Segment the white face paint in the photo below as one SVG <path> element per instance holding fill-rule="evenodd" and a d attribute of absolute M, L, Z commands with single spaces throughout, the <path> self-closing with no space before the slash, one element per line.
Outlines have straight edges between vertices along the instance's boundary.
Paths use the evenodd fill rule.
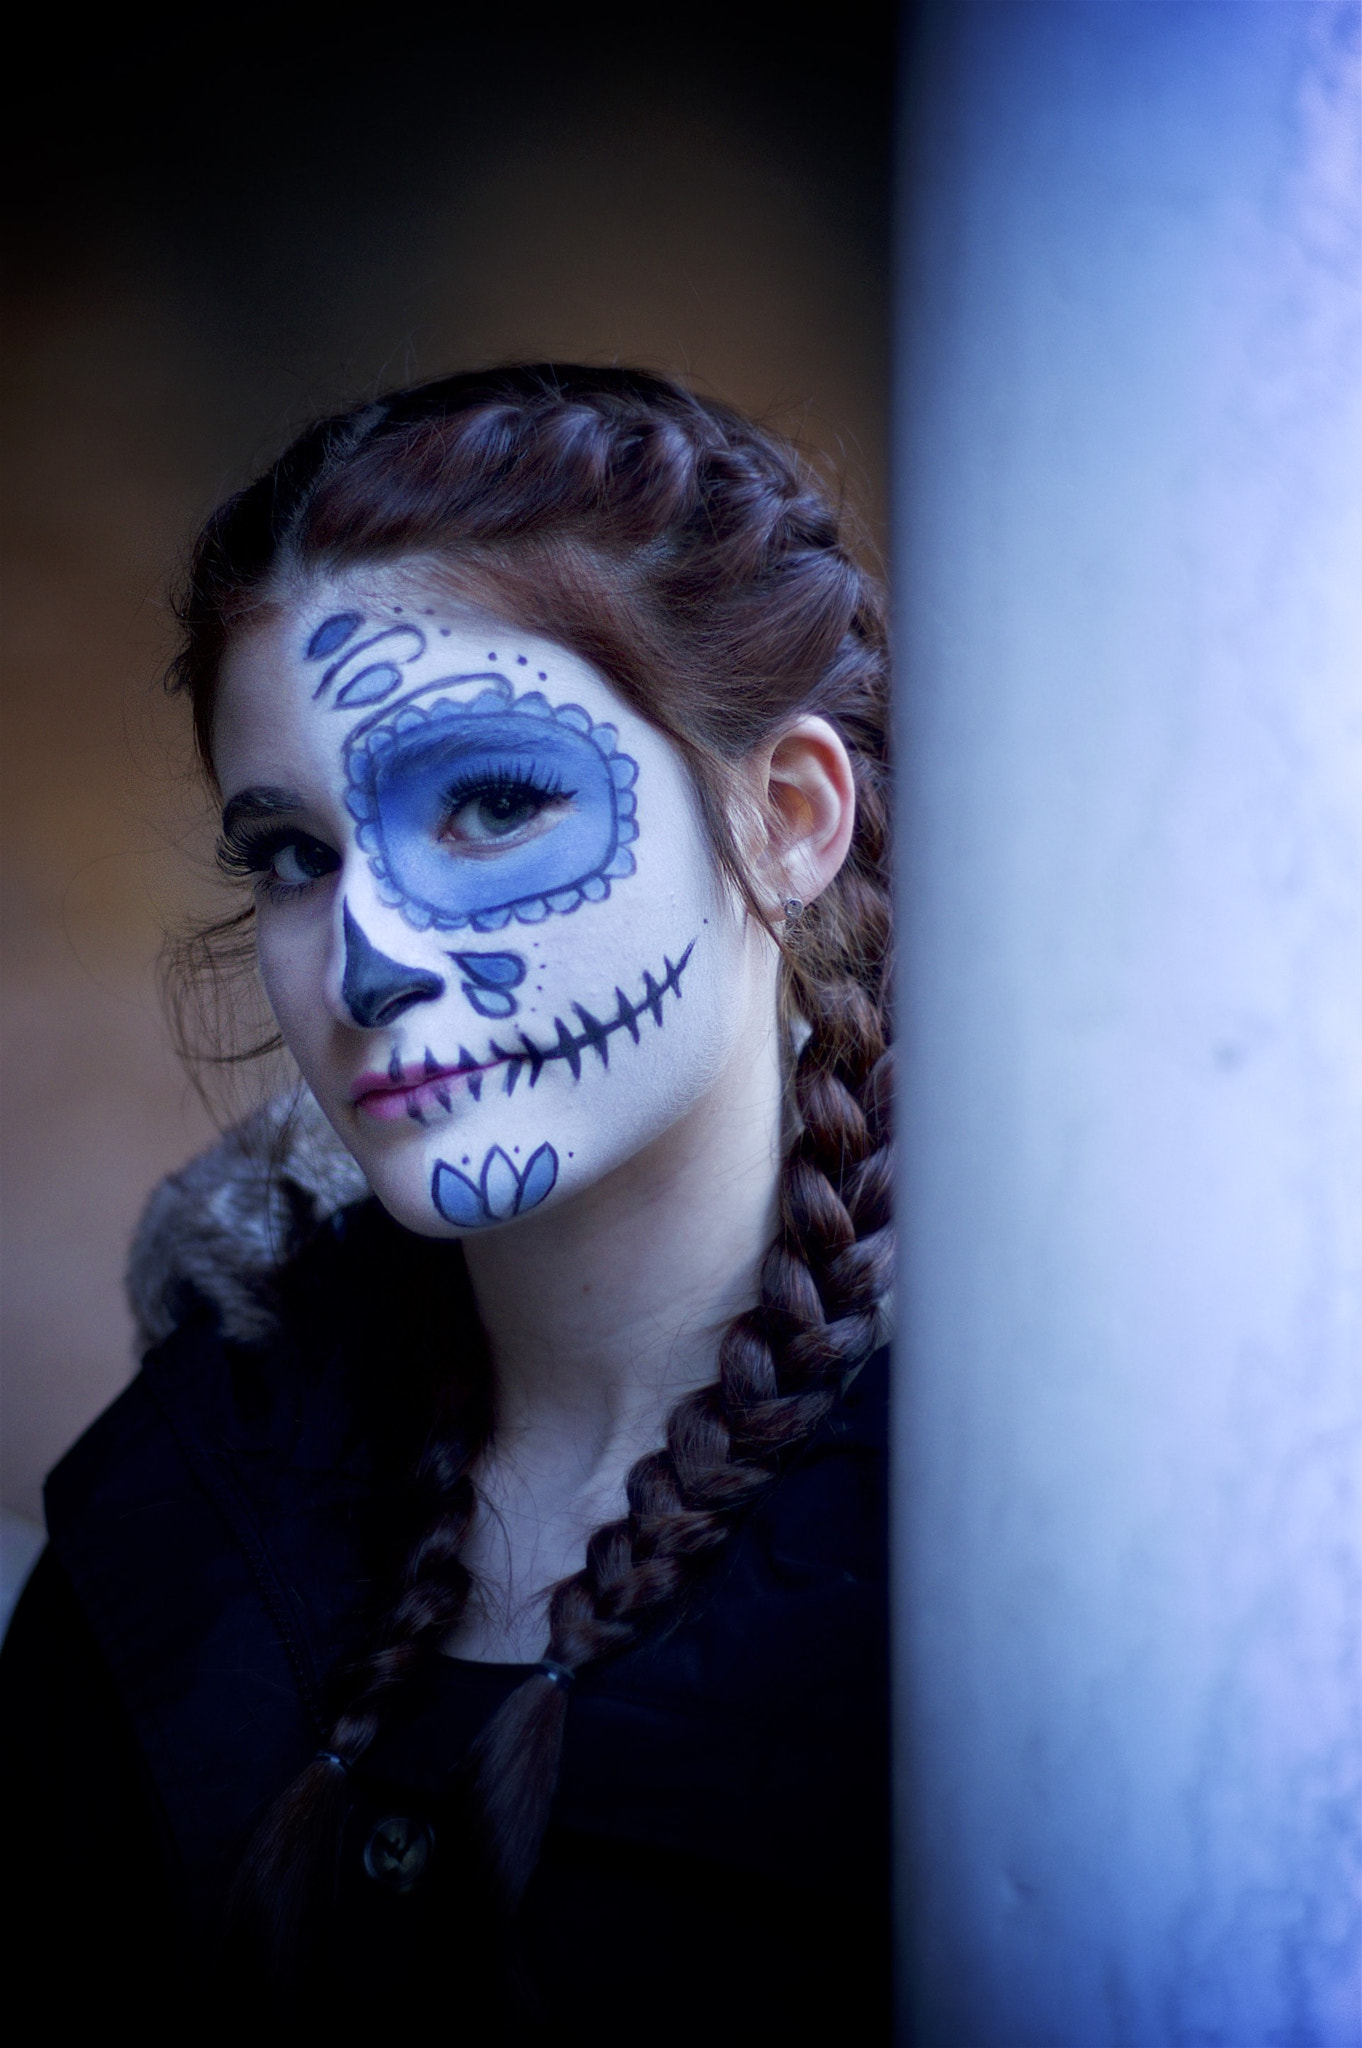
<path fill-rule="evenodd" d="M 307 1083 L 386 1207 L 412 1230 L 442 1236 L 500 1224 L 594 1183 L 703 1101 L 746 1037 L 772 1029 L 772 952 L 717 876 L 688 777 L 674 749 L 573 654 L 502 625 L 487 628 L 395 573 L 314 583 L 236 645 L 225 668 L 213 742 L 233 860 L 256 875 L 260 970 L 281 1031 Z"/>

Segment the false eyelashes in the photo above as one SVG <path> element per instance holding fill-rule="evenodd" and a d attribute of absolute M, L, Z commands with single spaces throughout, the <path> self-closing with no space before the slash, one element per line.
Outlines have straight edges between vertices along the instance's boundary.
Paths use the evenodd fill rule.
<path fill-rule="evenodd" d="M 546 804 L 571 801 L 577 792 L 568 786 L 557 771 L 539 765 L 515 761 L 489 768 L 476 768 L 452 777 L 443 790 L 442 806 L 450 815 L 478 798 L 525 797 Z"/>
<path fill-rule="evenodd" d="M 229 878 L 251 880 L 271 894 L 291 895 L 312 882 L 340 869 L 340 856 L 321 840 L 294 827 L 238 828 L 219 837 L 215 857 L 220 871 Z M 288 881 L 275 872 L 275 862 L 286 851 L 294 851 L 301 874 L 298 881 Z"/>
<path fill-rule="evenodd" d="M 637 764 L 619 749 L 617 731 L 574 704 L 552 705 L 539 690 L 517 697 L 505 677 L 467 678 L 485 685 L 472 700 L 444 697 L 455 678 L 430 685 L 432 701 L 409 700 L 361 725 L 345 743 L 346 802 L 378 887 L 378 896 L 416 929 L 497 931 L 514 921 L 529 924 L 608 897 L 612 883 L 634 872 Z M 509 780 L 519 782 L 534 802 L 563 804 L 547 829 L 505 832 L 506 852 L 496 859 L 452 857 L 439 832 L 460 794 L 464 803 L 482 787 L 491 790 Z M 491 851 L 497 835 L 490 831 L 482 847 Z"/>
<path fill-rule="evenodd" d="M 473 769 L 451 780 L 446 789 L 446 801 L 467 800 L 468 795 L 488 791 L 527 791 L 540 796 L 571 798 L 576 792 L 568 788 L 557 771 L 537 764 L 515 761 L 489 768 Z"/>

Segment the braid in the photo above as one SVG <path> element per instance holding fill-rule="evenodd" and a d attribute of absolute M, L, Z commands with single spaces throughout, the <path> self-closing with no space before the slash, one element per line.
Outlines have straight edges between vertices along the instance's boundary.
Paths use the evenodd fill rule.
<path fill-rule="evenodd" d="M 794 1051 L 787 1085 L 791 1134 L 779 1176 L 779 1230 L 762 1263 L 757 1301 L 723 1331 L 715 1379 L 674 1406 L 662 1445 L 637 1461 L 626 1478 L 626 1514 L 592 1533 L 583 1567 L 551 1592 L 547 1658 L 486 1725 L 468 1765 L 494 1883 L 509 1921 L 537 1862 L 556 1782 L 569 1683 L 578 1669 L 629 1649 L 702 1582 L 740 1522 L 815 1431 L 873 1346 L 890 1264 L 890 1068 L 886 634 L 882 599 L 844 539 L 845 522 L 795 449 L 725 407 L 644 372 L 538 364 L 473 374 L 418 388 L 317 427 L 209 523 L 180 610 L 185 637 L 171 679 L 190 694 L 205 762 L 220 657 L 236 624 L 281 580 L 310 568 L 417 555 L 462 595 L 577 653 L 672 742 L 689 769 L 719 866 L 782 950 L 782 1007 Z M 460 1556 L 476 1505 L 471 1470 L 491 1431 L 486 1374 L 433 1433 L 418 1479 L 428 1525 L 409 1553 L 400 1588 L 327 1739 L 333 1761 L 314 1761 L 266 1821 L 238 1888 L 239 1917 L 254 1926 L 282 1963 L 307 1947 L 306 1914 L 332 1887 L 346 1770 L 373 1741 L 386 1701 L 433 1656 L 464 1610 L 471 1584 Z M 845 740 L 856 778 L 858 818 L 841 873 L 790 929 L 774 925 L 740 855 L 732 818 L 738 772 L 756 748 L 806 712 L 827 717 Z"/>
<path fill-rule="evenodd" d="M 857 980 L 814 981 L 803 973 L 809 1033 L 795 1063 L 791 1086 L 800 1127 L 781 1167 L 779 1233 L 763 1260 L 758 1305 L 730 1321 L 720 1341 L 716 1381 L 685 1396 L 669 1414 L 664 1447 L 640 1458 L 627 1475 L 628 1514 L 591 1535 L 584 1569 L 558 1585 L 550 1599 L 547 1661 L 571 1670 L 625 1650 L 712 1567 L 738 1522 L 821 1422 L 876 1342 L 881 1304 L 892 1273 L 891 1050 L 882 1008 Z M 566 1708 L 566 1687 L 547 1673 L 536 1673 L 503 1706 L 476 1743 L 471 1766 L 503 1909 L 513 1913 L 536 1865 L 556 1780 Z M 860 894 L 868 949 L 888 921 L 883 894 L 863 880 Z"/>

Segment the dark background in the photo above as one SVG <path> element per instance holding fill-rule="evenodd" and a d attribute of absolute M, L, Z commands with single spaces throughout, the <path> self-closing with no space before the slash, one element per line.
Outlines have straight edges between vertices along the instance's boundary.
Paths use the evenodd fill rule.
<path fill-rule="evenodd" d="M 791 431 L 838 470 L 875 543 L 883 536 L 893 7 L 860 5 L 799 32 L 777 11 L 707 8 L 648 22 L 610 11 L 544 20 L 509 7 L 423 19 L 394 8 L 320 23 L 260 9 L 80 28 L 58 20 L 15 77 L 9 134 L 3 752 L 3 1324 L 5 1505 L 34 1516 L 41 1474 L 131 1370 L 119 1277 L 129 1235 L 149 1187 L 212 1135 L 165 1042 L 154 973 L 162 932 L 213 902 L 204 804 L 190 774 L 183 715 L 156 687 L 171 642 L 165 597 L 197 521 L 314 413 L 401 382 L 515 355 L 632 361 L 681 373 Z"/>

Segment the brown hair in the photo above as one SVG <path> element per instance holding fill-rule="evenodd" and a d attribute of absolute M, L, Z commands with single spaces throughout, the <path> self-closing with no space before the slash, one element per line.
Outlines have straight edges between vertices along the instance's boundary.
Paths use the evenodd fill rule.
<path fill-rule="evenodd" d="M 592 1534 L 584 1568 L 552 1589 L 546 1665 L 514 1692 L 480 1737 L 470 1767 L 495 1887 L 509 1917 L 534 1870 L 554 1791 L 569 1677 L 579 1666 L 626 1650 L 710 1568 L 742 1514 L 810 1435 L 872 1346 L 890 1258 L 886 629 L 881 592 L 854 557 L 838 514 L 807 463 L 782 439 L 670 380 L 630 370 L 540 364 L 472 373 L 418 387 L 313 426 L 258 480 L 215 514 L 199 541 L 180 608 L 184 635 L 172 682 L 190 695 L 199 750 L 208 774 L 216 676 L 231 634 L 296 575 L 358 563 L 416 559 L 452 591 L 579 654 L 676 746 L 690 769 L 716 855 L 757 916 L 767 919 L 742 864 L 731 819 L 735 769 L 753 750 L 806 712 L 827 717 L 848 745 L 859 801 L 851 852 L 836 880 L 781 939 L 784 1005 L 802 1024 L 789 1080 L 794 1133 L 781 1167 L 779 1233 L 764 1259 L 758 1302 L 723 1331 L 714 1381 L 673 1408 L 663 1444 L 628 1473 L 626 1515 Z M 372 1743 L 384 1700 L 440 1649 L 471 1590 L 460 1552 L 476 1507 L 471 1472 L 489 1430 L 486 1387 L 449 1388 L 417 1477 L 429 1511 L 393 1603 L 327 1740 L 335 1761 L 315 1760 L 267 1815 L 238 1882 L 237 1916 L 281 1963 L 297 1952 L 306 1915 L 332 1884 L 345 1769 Z"/>

